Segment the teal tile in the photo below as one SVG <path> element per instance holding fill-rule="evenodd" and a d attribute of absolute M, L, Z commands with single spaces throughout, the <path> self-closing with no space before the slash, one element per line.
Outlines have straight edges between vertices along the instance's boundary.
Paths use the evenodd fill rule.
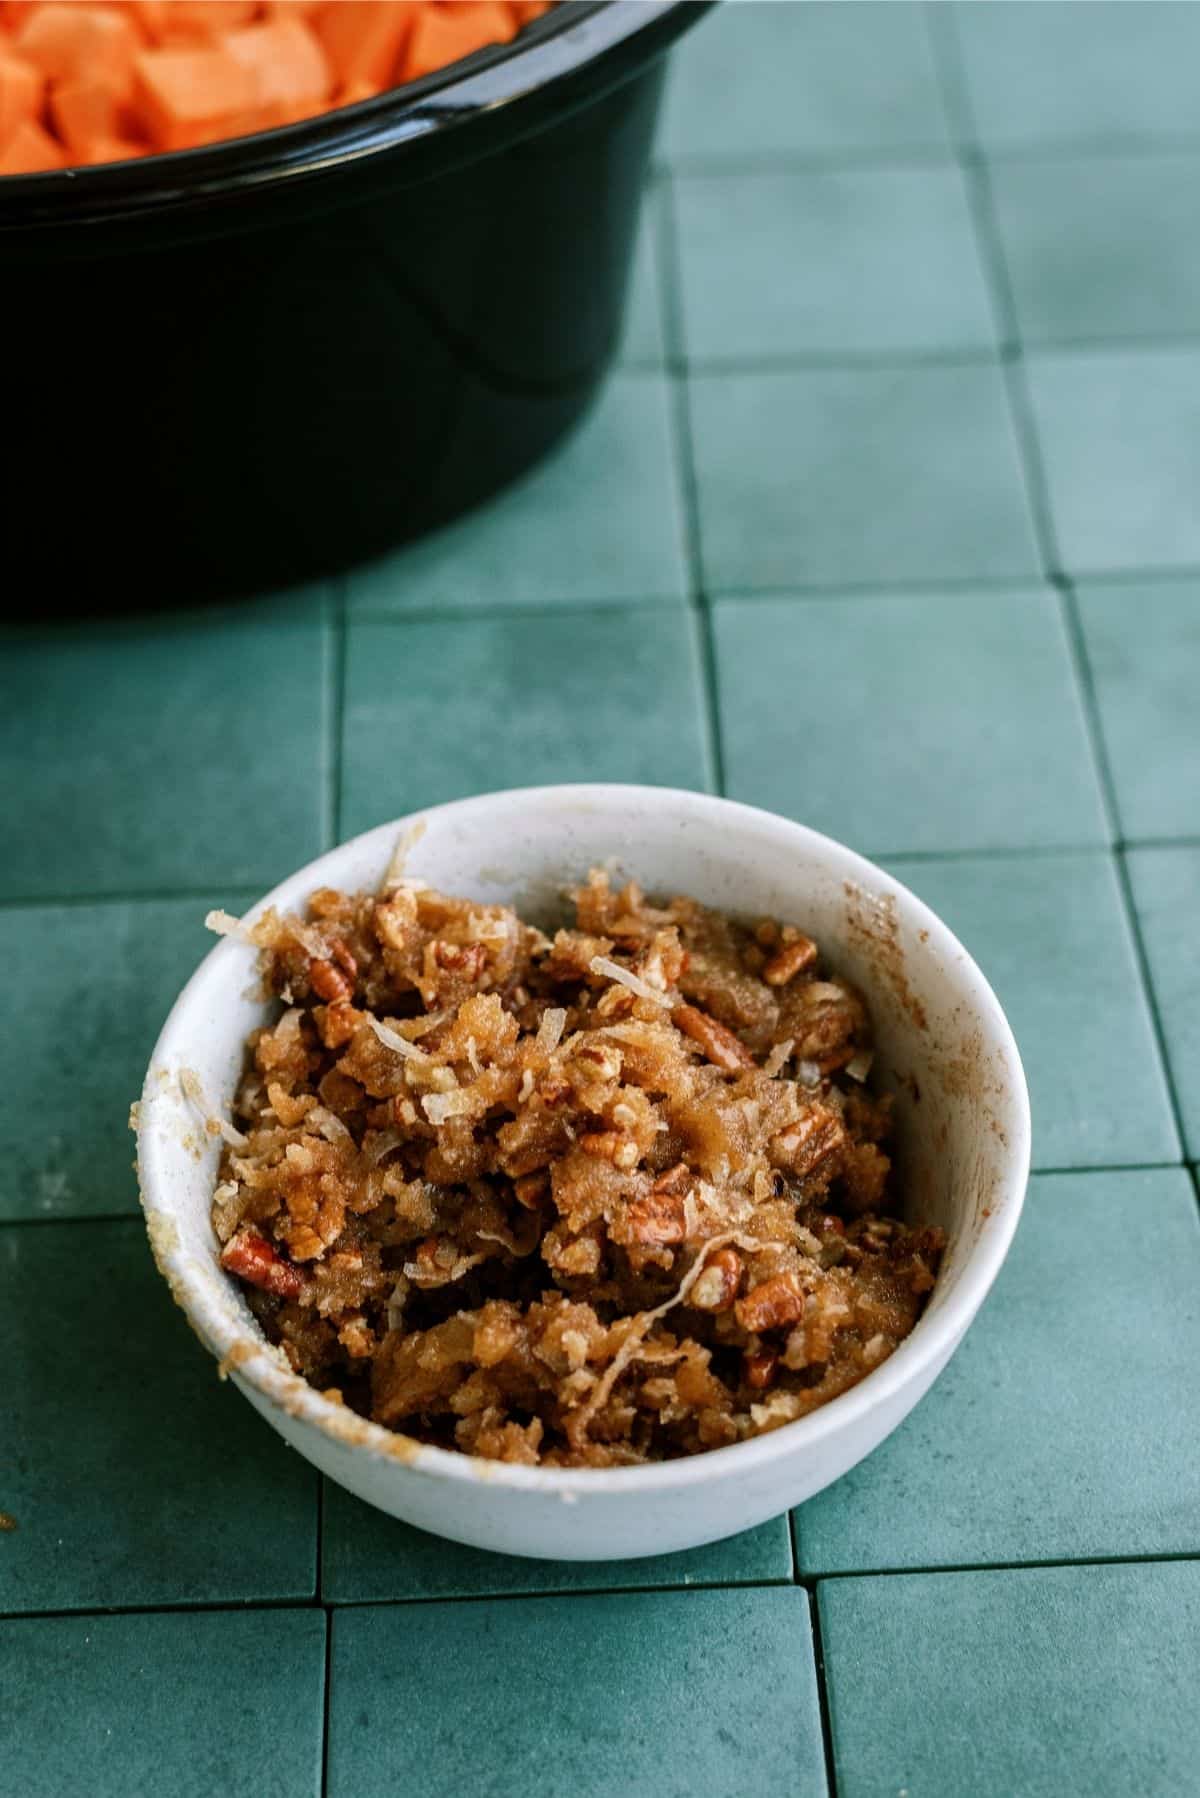
<path fill-rule="evenodd" d="M 21 1798 L 159 1798 L 214 1798 L 319 1798 L 321 1779 L 325 1617 L 318 1610 L 271 1610 L 245 1613 L 167 1614 L 25 1619 L 0 1623 L 0 1738 L 5 1742 L 5 1788 Z"/>
<path fill-rule="evenodd" d="M 803 154 L 817 156 L 945 146 L 946 131 L 933 62 L 920 7 L 884 4 L 778 4 L 771 0 L 741 0 L 721 7 L 682 44 L 673 61 L 660 149 L 669 157 Z"/>
<path fill-rule="evenodd" d="M 1200 835 L 1200 735 L 1196 727 L 1196 700 L 1200 687 L 1200 583 L 1154 583 L 1085 587 L 1079 593 L 1079 608 L 1122 831 L 1127 838 Z"/>
<path fill-rule="evenodd" d="M 1200 1563 L 1179 1565 L 1065 1567 L 835 1581 L 821 1586 L 819 1595 L 837 1783 L 841 1798 L 963 1798 L 964 1793 L 1033 1798 L 1126 1798 L 1132 1793 L 1191 1798 L 1200 1750 L 1200 1710 L 1195 1703 L 1193 1672 L 1200 1650 Z"/>
<path fill-rule="evenodd" d="M 1200 916 L 1200 849 L 1181 848 L 1134 850 L 1127 857 L 1137 917 L 1151 976 L 1155 1004 L 1165 1037 L 1169 1066 L 1180 1109 L 1188 1156 L 1200 1161 L 1200 962 L 1196 954 L 1197 920 Z"/>
<path fill-rule="evenodd" d="M 1057 143 L 1091 149 L 1147 145 L 1197 135 L 1195 69 L 1200 58 L 1200 11 L 1191 6 L 1147 0 L 1116 0 L 1103 4 L 1082 4 L 1075 0 L 1043 0 L 1037 5 L 983 2 L 954 8 L 975 121 L 986 147 L 1003 150 Z"/>
<path fill-rule="evenodd" d="M 218 1382 L 215 1365 L 193 1338 L 154 1267 L 141 1223 L 133 1221 L 1 1228 L 0 1364 L 5 1368 L 5 1478 L 2 1505 L 18 1526 L 0 1537 L 0 1612 L 234 1602 L 311 1597 L 315 1582 L 316 1477 L 234 1390 Z"/>
<path fill-rule="evenodd" d="M 1019 464 L 1001 377 L 995 366 L 820 369 L 694 376 L 690 380 L 704 573 L 709 589 L 751 589 L 1025 577 L 1036 572 L 1037 562 Z"/>
<path fill-rule="evenodd" d="M 343 765 L 343 827 L 348 834 L 415 808 L 476 792 L 548 782 L 596 779 L 698 787 L 707 785 L 701 673 L 694 616 L 680 611 L 621 611 L 416 623 L 363 623 L 352 626 L 349 638 Z"/>
<path fill-rule="evenodd" d="M 57 1219 L 138 1210 L 133 1141 L 125 1126 L 130 1104 L 138 1095 L 154 1040 L 181 986 L 215 941 L 202 925 L 206 904 L 198 899 L 10 908 L 3 915 L 11 940 L 20 944 L 20 953 L 12 958 L 6 981 L 8 1003 L 22 1027 L 0 1039 L 0 1132 L 6 1145 L 5 1169 L 0 1178 L 0 1218 Z M 226 896 L 214 892 L 212 904 L 225 903 Z"/>
<path fill-rule="evenodd" d="M 1073 351 L 1031 357 L 1029 376 L 1062 566 L 1076 574 L 1200 564 L 1200 508 L 1194 502 L 1200 487 L 1200 351 L 1185 349 L 1145 349 L 1127 352 Z"/>
<path fill-rule="evenodd" d="M 1200 155 L 1144 155 L 1133 157 L 1110 156 L 1000 164 L 991 173 L 1000 230 L 1022 338 L 1027 343 L 1151 338 L 1192 333 L 1200 315 L 1200 245 L 1195 230 L 1195 196 L 1200 180 Z"/>
<path fill-rule="evenodd" d="M 347 589 L 351 615 L 515 607 L 570 607 L 622 602 L 681 601 L 686 591 L 682 518 L 669 415 L 669 389 L 665 375 L 621 371 L 610 378 L 583 424 L 547 461 L 487 505 L 425 539 L 350 574 Z"/>
<path fill-rule="evenodd" d="M 807 1595 L 794 1588 L 531 1599 L 345 1610 L 334 1612 L 327 1790 L 330 1798 L 368 1798 L 405 1789 L 416 1768 L 423 1798 L 458 1798 L 465 1792 L 520 1792 L 528 1798 L 631 1798 L 634 1793 L 706 1794 L 706 1798 L 822 1798 L 826 1790 Z"/>
<path fill-rule="evenodd" d="M 1031 1088 L 1034 1167 L 1081 1168 L 1173 1161 L 1179 1158 L 1179 1145 L 1154 1031 L 1114 866 L 1106 853 L 894 863 L 895 874 L 921 896 L 958 936 L 992 982 L 1016 1036 Z"/>
<path fill-rule="evenodd" d="M 1105 840 L 1105 825 L 1066 644 L 1053 595 L 1031 591 L 731 601 L 716 607 L 715 626 L 719 705 L 729 795 L 789 815 L 872 854 L 1099 843 Z"/>
<path fill-rule="evenodd" d="M 927 1398 L 873 1455 L 795 1513 L 799 1564 L 805 1574 L 973 1564 L 1200 1552 L 1200 1466 L 1194 1451 L 1200 1408 L 1194 1371 L 1200 1351 L 1200 1226 L 1190 1179 L 1182 1167 L 1035 1177 L 1010 1255 L 980 1316 Z"/>
<path fill-rule="evenodd" d="M 326 1481 L 322 1521 L 322 1598 L 328 1602 L 461 1598 L 742 1584 L 787 1583 L 792 1578 L 792 1556 L 786 1516 L 724 1541 L 682 1553 L 618 1562 L 554 1562 L 495 1554 L 439 1539 L 365 1506 L 342 1489 Z"/>
<path fill-rule="evenodd" d="M 319 851 L 328 825 L 327 630 L 319 597 L 304 594 L 268 606 L 7 634 L 0 663 L 0 762 L 21 773 L 7 785 L 7 848 L 0 871 L 0 898 L 89 895 L 223 882 L 267 886 Z"/>
<path fill-rule="evenodd" d="M 662 318 L 662 298 L 658 265 L 656 234 L 662 195 L 656 187 L 651 187 L 644 197 L 635 246 L 620 355 L 622 366 L 633 368 L 661 368 L 665 358 Z"/>
<path fill-rule="evenodd" d="M 680 175 L 675 178 L 686 351 L 693 358 L 960 351 L 991 348 L 993 330 L 961 173 L 950 167 Z"/>

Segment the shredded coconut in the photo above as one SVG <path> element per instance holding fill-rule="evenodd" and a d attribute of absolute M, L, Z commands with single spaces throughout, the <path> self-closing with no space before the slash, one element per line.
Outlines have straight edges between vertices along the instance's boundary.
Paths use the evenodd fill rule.
<path fill-rule="evenodd" d="M 408 856 L 427 830 L 427 821 L 422 817 L 416 819 L 398 838 L 382 880 L 380 888 L 381 893 L 385 895 L 404 885 L 423 891 L 428 883 L 404 878 L 404 871 Z"/>
<path fill-rule="evenodd" d="M 763 1072 L 768 1076 L 773 1078 L 778 1076 L 790 1057 L 794 1046 L 794 1039 L 789 1038 L 775 1045 L 771 1050 L 763 1066 Z"/>
<path fill-rule="evenodd" d="M 402 1056 L 413 1060 L 428 1061 L 428 1055 L 414 1043 L 402 1036 L 368 1012 L 365 1020 L 377 1038 L 385 1047 Z"/>
<path fill-rule="evenodd" d="M 547 1053 L 552 1053 L 561 1041 L 565 1027 L 567 1016 L 565 1008 L 550 1008 L 542 1015 L 537 1034 L 537 1042 L 540 1049 Z"/>
<path fill-rule="evenodd" d="M 602 975 L 627 988 L 637 996 L 667 1008 L 671 1008 L 671 1002 L 663 992 L 658 990 L 607 956 L 597 955 L 590 958 L 589 967 L 592 972 Z"/>
<path fill-rule="evenodd" d="M 185 1098 L 189 1100 L 201 1117 L 209 1134 L 220 1136 L 228 1146 L 236 1150 L 243 1150 L 249 1148 L 249 1139 L 210 1106 L 198 1075 L 193 1070 L 185 1069 L 180 1073 L 180 1087 Z"/>
<path fill-rule="evenodd" d="M 864 1051 L 854 1056 L 846 1065 L 845 1072 L 849 1077 L 860 1083 L 865 1082 L 870 1072 L 874 1058 L 872 1052 Z"/>

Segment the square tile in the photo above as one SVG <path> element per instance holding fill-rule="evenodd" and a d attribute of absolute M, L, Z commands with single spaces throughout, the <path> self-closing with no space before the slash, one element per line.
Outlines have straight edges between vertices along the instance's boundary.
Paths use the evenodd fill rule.
<path fill-rule="evenodd" d="M 266 887 L 322 848 L 329 821 L 327 628 L 320 596 L 307 592 L 260 607 L 6 633 L 0 665 L 0 761 L 22 773 L 9 784 L 7 845 L 0 877 L 0 898 L 65 897 L 225 882 Z"/>
<path fill-rule="evenodd" d="M 1185 349 L 1145 349 L 1127 352 L 1076 351 L 1034 355 L 1028 363 L 1030 384 L 1062 566 L 1076 574 L 1200 564 L 1200 509 L 1194 499 L 1200 488 L 1200 351 Z"/>
<path fill-rule="evenodd" d="M 430 622 L 354 624 L 349 637 L 343 764 L 343 828 L 347 834 L 421 806 L 473 793 L 548 781 L 605 780 L 702 787 L 708 783 L 702 676 L 695 615 L 679 611 L 620 611 Z"/>
<path fill-rule="evenodd" d="M 644 196 L 637 233 L 620 354 L 620 363 L 627 368 L 660 368 L 665 360 L 662 314 L 662 295 L 659 275 L 657 233 L 663 198 L 662 188 L 653 183 Z"/>
<path fill-rule="evenodd" d="M 1033 1119 L 1033 1166 L 1062 1169 L 1177 1161 L 1180 1150 L 1153 1025 L 1114 865 L 1106 853 L 973 859 L 891 865 L 900 879 L 916 891 L 959 937 L 993 985 L 1016 1036 L 1030 1088 Z"/>
<path fill-rule="evenodd" d="M 5 1509 L 16 1519 L 17 1529 L 0 1537 L 0 1613 L 96 1607 L 204 1604 L 311 1597 L 315 1589 L 316 1475 L 218 1374 L 173 1305 L 153 1262 L 141 1223 L 119 1222 L 0 1228 L 0 1264 L 6 1299 L 0 1310 L 0 1361 L 7 1372 Z"/>
<path fill-rule="evenodd" d="M 1197 135 L 1195 69 L 1200 56 L 1200 13 L 1192 6 L 1154 0 L 1113 0 L 1104 4 L 1049 0 L 1031 6 L 975 0 L 954 10 L 973 111 L 984 145 L 1001 150 L 1040 144 L 1067 144 L 1090 149 L 1140 145 Z"/>
<path fill-rule="evenodd" d="M 0 1623 L 0 1693 L 7 1790 L 24 1798 L 98 1798 L 102 1794 L 146 1795 L 169 1792 L 173 1798 L 268 1798 L 319 1798 L 321 1783 L 325 1618 L 318 1610 L 271 1610 L 258 1612 L 33 1618 Z"/>
<path fill-rule="evenodd" d="M 904 1792 L 915 1798 L 962 1798 L 963 1793 L 1019 1794 L 1021 1798 L 1124 1798 L 1134 1792 L 1183 1797 L 1193 1791 L 1200 1748 L 1200 1711 L 1194 1702 L 1191 1671 L 1200 1653 L 1200 1564 L 1066 1567 L 827 1582 L 819 1589 L 836 1773 L 840 1798 L 872 1798 Z"/>
<path fill-rule="evenodd" d="M 553 606 L 568 607 L 626 602 L 681 601 L 687 590 L 682 517 L 669 410 L 669 387 L 665 375 L 620 371 L 610 378 L 582 425 L 546 462 L 482 507 L 423 540 L 351 573 L 346 587 L 351 615 Z"/>
<path fill-rule="evenodd" d="M 557 1562 L 499 1555 L 437 1538 L 368 1507 L 331 1482 L 326 1482 L 322 1518 L 322 1598 L 328 1602 L 462 1598 L 743 1584 L 790 1583 L 793 1558 L 785 1515 L 725 1541 L 682 1553 L 620 1562 Z"/>
<path fill-rule="evenodd" d="M 1178 1099 L 1189 1158 L 1200 1160 L 1200 963 L 1196 955 L 1196 931 L 1200 908 L 1200 849 L 1182 848 L 1133 850 L 1127 858 L 1139 926 L 1150 972 L 1157 1012 L 1163 1029 L 1173 1084 Z"/>
<path fill-rule="evenodd" d="M 1200 180 L 1200 155 L 1142 156 L 999 163 L 991 173 L 1001 235 L 1022 338 L 1026 343 L 1149 338 L 1193 333 L 1200 313 L 1200 246 L 1195 229 L 1195 196 Z"/>
<path fill-rule="evenodd" d="M 1066 643 L 1054 596 L 1037 591 L 732 601 L 716 607 L 715 632 L 720 718 L 729 795 L 789 815 L 873 854 L 1104 842 L 1107 833 Z"/>
<path fill-rule="evenodd" d="M 138 1209 L 133 1140 L 124 1123 L 138 1094 L 155 1039 L 179 989 L 216 940 L 204 929 L 205 901 L 193 899 L 10 908 L 4 915 L 9 935 L 22 946 L 6 973 L 7 1001 L 23 1028 L 0 1039 L 0 1132 L 6 1145 L 5 1171 L 0 1180 L 0 1218 L 52 1219 L 134 1212 Z M 212 904 L 226 903 L 226 895 L 214 892 Z"/>
<path fill-rule="evenodd" d="M 675 176 L 673 185 L 678 224 L 686 350 L 694 358 L 930 352 L 990 349 L 993 329 L 961 172 L 949 166 L 799 173 L 789 171 Z"/>
<path fill-rule="evenodd" d="M 681 45 L 673 60 L 660 148 L 667 157 L 867 153 L 899 148 L 943 147 L 948 141 L 938 85 L 921 9 L 910 5 L 814 3 L 801 5 L 762 0 L 739 0 L 719 8 Z"/>
<path fill-rule="evenodd" d="M 804 1573 L 1200 1552 L 1200 1466 L 1193 1448 L 1200 1425 L 1200 1394 L 1193 1373 L 1200 1351 L 1200 1224 L 1190 1179 L 1182 1167 L 1036 1177 L 1010 1255 L 980 1316 L 927 1398 L 874 1454 L 796 1512 L 798 1560 Z"/>
<path fill-rule="evenodd" d="M 1200 735 L 1195 709 L 1200 688 L 1200 581 L 1088 586 L 1079 592 L 1079 608 L 1122 831 L 1127 838 L 1200 834 Z"/>
<path fill-rule="evenodd" d="M 710 590 L 895 584 L 930 580 L 1023 577 L 1037 572 L 1037 561 L 1019 461 L 1000 373 L 994 366 L 833 369 L 692 376 L 690 381 L 704 574 Z"/>
<path fill-rule="evenodd" d="M 634 1792 L 706 1793 L 706 1798 L 771 1798 L 798 1791 L 822 1798 L 826 1790 L 807 1594 L 792 1588 L 532 1599 L 343 1610 L 333 1616 L 332 1689 L 329 1721 L 328 1798 L 403 1789 L 418 1767 L 423 1798 L 453 1798 L 480 1789 L 481 1765 L 489 1789 L 542 1798 L 627 1798 Z"/>

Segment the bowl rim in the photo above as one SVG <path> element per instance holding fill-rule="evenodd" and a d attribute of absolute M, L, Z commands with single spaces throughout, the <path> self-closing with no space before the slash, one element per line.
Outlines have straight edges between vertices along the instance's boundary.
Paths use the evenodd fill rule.
<path fill-rule="evenodd" d="M 757 1437 L 689 1456 L 623 1468 L 545 1468 L 490 1461 L 413 1440 L 349 1412 L 285 1366 L 256 1323 L 233 1325 L 205 1288 L 226 1279 L 215 1258 L 204 1268 L 178 1242 L 163 1132 L 152 1126 L 164 1092 L 158 1070 L 187 1047 L 192 1013 L 212 978 L 247 946 L 227 937 L 212 948 L 187 981 L 168 1014 L 149 1061 L 137 1122 L 139 1189 L 151 1250 L 175 1300 L 219 1365 L 287 1416 L 311 1425 L 332 1442 L 434 1478 L 574 1499 L 594 1494 L 662 1494 L 754 1471 L 848 1432 L 949 1357 L 987 1295 L 1006 1257 L 1021 1214 L 1030 1170 L 1031 1122 L 1026 1078 L 1012 1029 L 989 983 L 963 945 L 928 906 L 888 872 L 836 840 L 795 821 L 731 799 L 679 789 L 620 783 L 567 783 L 496 791 L 422 808 L 347 839 L 299 868 L 244 911 L 253 919 L 269 906 L 291 905 L 320 884 L 336 884 L 335 867 L 351 852 L 376 843 L 385 861 L 398 836 L 421 821 L 452 820 L 486 809 L 522 812 L 547 805 L 651 802 L 665 813 L 689 815 L 696 823 L 769 832 L 834 863 L 845 877 L 869 885 L 883 879 L 898 893 L 935 950 L 943 952 L 984 1030 L 988 1046 L 1002 1050 L 1013 1074 L 1005 1090 L 1005 1172 L 945 1305 L 931 1319 L 926 1313 L 887 1361 L 853 1387 L 806 1416 Z"/>

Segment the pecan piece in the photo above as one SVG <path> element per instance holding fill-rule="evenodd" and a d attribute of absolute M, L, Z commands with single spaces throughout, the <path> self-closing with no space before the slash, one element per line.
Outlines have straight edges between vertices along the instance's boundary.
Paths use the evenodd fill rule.
<path fill-rule="evenodd" d="M 773 1351 L 743 1356 L 743 1377 L 747 1386 L 756 1390 L 762 1390 L 770 1385 L 778 1365 L 778 1357 Z"/>
<path fill-rule="evenodd" d="M 652 1192 L 628 1204 L 627 1215 L 631 1241 L 643 1245 L 677 1245 L 685 1240 L 687 1228 L 683 1194 L 659 1194 Z"/>
<path fill-rule="evenodd" d="M 685 1194 L 693 1183 L 694 1177 L 686 1162 L 679 1162 L 656 1178 L 651 1189 L 653 1194 Z"/>
<path fill-rule="evenodd" d="M 607 1160 L 623 1171 L 630 1171 L 637 1165 L 640 1155 L 637 1143 L 624 1133 L 616 1131 L 586 1132 L 578 1138 L 578 1146 L 585 1153 L 595 1158 Z"/>
<path fill-rule="evenodd" d="M 311 986 L 318 996 L 332 1004 L 349 1002 L 353 994 L 353 985 L 344 972 L 336 966 L 332 960 L 311 959 L 308 968 L 308 975 Z"/>
<path fill-rule="evenodd" d="M 785 941 L 765 966 L 762 977 L 767 984 L 773 986 L 784 986 L 798 974 L 807 970 L 816 963 L 818 956 L 817 945 L 808 937 L 798 934 L 793 941 Z"/>
<path fill-rule="evenodd" d="M 689 1300 L 692 1306 L 708 1312 L 719 1313 L 729 1309 L 737 1293 L 742 1271 L 741 1259 L 734 1248 L 726 1246 L 711 1254 L 691 1290 Z"/>
<path fill-rule="evenodd" d="M 757 1066 L 751 1053 L 734 1033 L 707 1012 L 690 1005 L 679 1005 L 673 1011 L 672 1018 L 677 1028 L 700 1047 L 708 1061 L 724 1071 L 736 1072 Z"/>
<path fill-rule="evenodd" d="M 482 972 L 487 958 L 487 950 L 483 943 L 460 945 L 439 941 L 434 944 L 434 959 L 438 966 L 448 972 L 452 972 L 471 982 L 477 980 Z"/>
<path fill-rule="evenodd" d="M 824 1104 L 814 1103 L 802 1118 L 772 1139 L 770 1146 L 773 1161 L 798 1177 L 808 1176 L 825 1160 L 843 1147 L 847 1140 L 844 1126 L 835 1112 Z"/>
<path fill-rule="evenodd" d="M 281 1298 L 294 1299 L 299 1296 L 303 1282 L 301 1273 L 292 1263 L 281 1256 L 267 1239 L 255 1231 L 246 1229 L 236 1233 L 225 1246 L 220 1257 L 221 1266 L 249 1284 Z"/>
<path fill-rule="evenodd" d="M 756 1333 L 796 1323 L 804 1312 L 805 1294 L 797 1275 L 791 1271 L 770 1277 L 754 1288 L 743 1298 L 736 1303 L 735 1312 L 738 1323 L 748 1332 Z"/>
<path fill-rule="evenodd" d="M 314 1020 L 324 1048 L 332 1049 L 344 1046 L 352 1037 L 363 1020 L 364 1014 L 345 1000 L 313 1009 Z"/>

